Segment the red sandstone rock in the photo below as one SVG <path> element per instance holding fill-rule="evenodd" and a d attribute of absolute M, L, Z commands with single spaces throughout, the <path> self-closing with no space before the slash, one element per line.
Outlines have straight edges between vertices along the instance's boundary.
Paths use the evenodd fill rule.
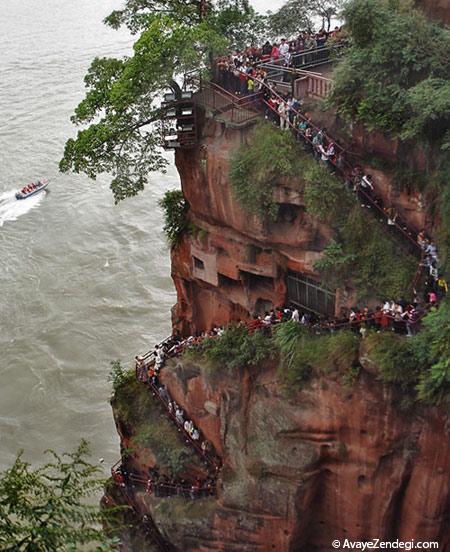
<path fill-rule="evenodd" d="M 221 454 L 224 462 L 217 499 L 205 499 L 197 503 L 175 502 L 161 509 L 161 500 L 141 496 L 162 533 L 182 552 L 233 551 L 264 551 L 329 552 L 332 539 L 438 540 L 442 551 L 450 551 L 450 458 L 449 433 L 445 418 L 437 409 L 407 414 L 399 413 L 397 396 L 368 375 L 363 375 L 352 390 L 347 389 L 333 376 L 322 379 L 287 399 L 276 376 L 274 366 L 241 375 L 223 372 L 214 376 L 192 363 L 178 361 L 168 365 L 163 372 L 163 379 L 170 391 Z M 205 407 L 208 402 L 217 406 L 217 416 Z"/>

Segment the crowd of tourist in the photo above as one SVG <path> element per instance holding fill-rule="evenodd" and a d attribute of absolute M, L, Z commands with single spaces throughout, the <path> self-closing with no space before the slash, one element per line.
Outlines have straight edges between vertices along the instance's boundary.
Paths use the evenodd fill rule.
<path fill-rule="evenodd" d="M 299 67 L 323 60 L 328 54 L 322 51 L 328 46 L 335 47 L 344 43 L 346 39 L 345 32 L 342 28 L 336 27 L 331 31 L 326 31 L 322 28 L 318 32 L 306 31 L 302 32 L 295 38 L 287 40 L 283 38 L 279 41 L 272 42 L 268 40 L 260 47 L 253 44 L 240 51 L 234 51 L 231 55 L 218 58 L 217 65 L 220 70 L 227 68 L 232 70 L 237 69 L 247 72 L 261 64 L 269 62 L 294 67 Z"/>
<path fill-rule="evenodd" d="M 313 313 L 300 310 L 295 306 L 274 309 L 268 312 L 263 316 L 255 316 L 253 321 L 247 325 L 250 332 L 260 329 L 264 332 L 271 334 L 270 327 L 288 321 L 300 324 L 310 329 L 312 333 L 317 334 L 333 333 L 341 329 L 348 329 L 365 337 L 368 330 L 379 331 L 392 331 L 399 334 L 414 335 L 417 330 L 417 324 L 424 313 L 428 312 L 429 306 L 420 309 L 417 301 L 409 302 L 402 299 L 396 301 L 385 300 L 383 304 L 371 309 L 367 306 L 361 307 L 352 307 L 347 316 L 339 318 L 323 317 Z"/>
<path fill-rule="evenodd" d="M 241 51 L 234 51 L 231 55 L 219 57 L 216 61 L 217 72 L 216 79 L 219 85 L 225 89 L 239 95 L 251 94 L 261 90 L 261 81 L 264 81 L 269 73 L 274 71 L 274 65 L 294 70 L 328 59 L 329 51 L 325 47 L 341 45 L 345 42 L 345 32 L 340 28 L 336 26 L 333 31 L 328 32 L 322 29 L 315 33 L 308 31 L 302 32 L 294 39 L 290 40 L 282 39 L 278 42 L 266 41 L 262 47 L 252 45 Z M 292 78 L 289 71 L 284 71 L 284 79 L 288 82 Z"/>
<path fill-rule="evenodd" d="M 211 444 L 202 435 L 200 431 L 195 425 L 187 416 L 180 405 L 171 397 L 166 388 L 159 380 L 159 374 L 164 365 L 167 358 L 179 355 L 187 348 L 196 344 L 205 337 L 191 336 L 183 340 L 176 336 L 172 336 L 161 344 L 155 346 L 154 350 L 149 354 L 135 357 L 137 378 L 141 381 L 147 382 L 152 390 L 159 398 L 165 407 L 167 412 L 178 428 L 185 436 L 190 444 L 211 464 L 216 466 L 220 463 L 213 453 Z M 209 336 L 216 335 L 223 331 L 220 327 L 208 333 Z"/>

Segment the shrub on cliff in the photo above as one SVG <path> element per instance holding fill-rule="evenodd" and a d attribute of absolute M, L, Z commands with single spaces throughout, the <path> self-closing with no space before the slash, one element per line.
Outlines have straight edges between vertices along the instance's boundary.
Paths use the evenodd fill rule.
<path fill-rule="evenodd" d="M 111 369 L 108 380 L 111 382 L 114 394 L 134 380 L 135 376 L 134 371 L 130 370 L 126 370 L 117 359 L 116 361 L 111 362 Z"/>
<path fill-rule="evenodd" d="M 423 321 L 421 332 L 411 340 L 411 348 L 418 365 L 426 369 L 422 370 L 417 388 L 419 399 L 433 403 L 450 403 L 450 300 L 448 296 L 438 310 L 434 310 L 427 315 Z"/>
<path fill-rule="evenodd" d="M 364 344 L 367 350 L 367 354 L 377 367 L 379 371 L 379 377 L 381 381 L 395 385 L 404 393 L 409 393 L 414 394 L 416 384 L 417 386 L 420 370 L 419 366 L 411 351 L 410 342 L 402 336 L 387 332 L 380 333 L 369 333 Z"/>
<path fill-rule="evenodd" d="M 311 333 L 309 329 L 295 322 L 288 322 L 277 326 L 273 340 L 280 351 L 282 362 L 282 378 L 291 386 L 300 387 L 315 373 L 331 373 L 336 372 L 344 376 L 358 367 L 358 354 L 359 342 L 357 336 L 351 332 L 344 331 L 329 335 L 316 335 Z"/>
<path fill-rule="evenodd" d="M 431 180 L 432 185 L 435 190 L 435 194 L 439 195 L 439 201 L 433 201 L 433 207 L 435 210 L 433 219 L 439 221 L 439 225 L 436 232 L 436 239 L 438 247 L 440 264 L 440 271 L 450 278 L 450 184 L 450 155 L 447 154 L 447 158 L 440 168 L 436 171 Z"/>
<path fill-rule="evenodd" d="M 291 133 L 283 131 L 269 123 L 264 123 L 257 126 L 250 135 L 248 143 L 241 146 L 232 154 L 230 165 L 230 180 L 235 198 L 245 210 L 262 218 L 267 215 L 273 220 L 276 216 L 278 211 L 273 199 L 274 188 L 283 178 L 292 177 L 302 173 L 304 167 L 300 150 Z M 305 153 L 302 158 L 306 158 Z"/>
<path fill-rule="evenodd" d="M 411 294 L 411 283 L 417 267 L 417 261 L 410 255 L 403 253 L 399 255 L 399 248 L 395 239 L 384 232 L 377 221 L 366 215 L 359 206 L 354 206 L 346 215 L 344 223 L 336 231 L 337 238 L 327 246 L 321 259 L 315 263 L 315 268 L 322 273 L 325 280 L 331 285 L 337 286 L 342 284 L 346 279 L 351 278 L 361 300 L 371 296 L 382 297 L 401 297 L 408 298 Z"/>
<path fill-rule="evenodd" d="M 175 427 L 162 412 L 159 405 L 146 387 L 131 376 L 126 383 L 117 387 L 111 401 L 117 422 L 121 425 L 122 431 L 130 438 L 129 449 L 144 451 L 147 449 L 151 451 L 157 459 L 158 465 L 175 475 L 184 470 L 190 464 L 196 461 L 190 448 L 187 448 L 179 438 L 178 433 Z"/>
<path fill-rule="evenodd" d="M 441 304 L 439 309 L 433 310 L 423 319 L 421 331 L 413 337 L 406 339 L 402 336 L 384 332 L 369 334 L 365 343 L 368 357 L 374 361 L 379 370 L 379 377 L 384 382 L 396 385 L 403 393 L 407 393 L 413 396 L 418 400 L 427 404 L 449 405 L 450 399 L 450 299 L 446 298 Z"/>
<path fill-rule="evenodd" d="M 159 201 L 159 205 L 164 211 L 164 225 L 163 230 L 166 236 L 167 240 L 171 247 L 175 246 L 181 237 L 188 229 L 189 224 L 187 219 L 188 205 L 181 190 L 172 190 L 166 192 L 163 198 Z"/>
<path fill-rule="evenodd" d="M 341 181 L 340 181 L 333 175 L 329 171 L 322 163 L 318 163 L 310 159 L 310 162 L 306 168 L 303 177 L 305 183 L 304 194 L 304 199 L 306 208 L 309 213 L 324 222 L 331 224 L 334 228 L 338 228 L 343 225 L 349 212 L 355 201 L 353 196 Z"/>
<path fill-rule="evenodd" d="M 263 335 L 263 333 L 259 331 L 250 334 L 245 327 L 234 325 L 230 325 L 225 330 L 223 334 L 219 337 L 205 339 L 202 343 L 196 350 L 196 354 L 202 356 L 211 363 L 211 365 L 215 370 L 219 370 L 224 367 L 234 370 L 254 366 L 258 366 L 271 357 L 274 351 L 272 340 Z"/>

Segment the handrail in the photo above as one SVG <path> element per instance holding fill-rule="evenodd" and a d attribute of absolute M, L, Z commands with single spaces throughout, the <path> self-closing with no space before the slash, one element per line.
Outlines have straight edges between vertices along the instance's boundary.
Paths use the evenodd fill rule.
<path fill-rule="evenodd" d="M 330 56 L 323 56 L 323 54 L 328 54 L 334 51 L 338 51 L 346 46 L 346 44 L 342 42 L 338 42 L 329 46 L 325 46 L 302 50 L 294 53 L 290 52 L 291 56 L 290 63 L 295 65 L 295 62 L 300 58 L 304 57 L 306 58 L 311 57 L 310 61 L 303 64 L 305 66 L 314 66 L 321 65 L 325 63 L 329 63 L 331 59 Z M 257 62 L 257 66 L 266 68 L 266 64 L 271 63 L 283 68 L 282 64 L 286 62 L 284 57 L 280 55 L 279 59 L 273 60 L 271 59 L 268 61 Z"/>
<path fill-rule="evenodd" d="M 250 102 L 261 96 L 261 92 L 256 92 L 252 94 L 238 97 L 234 94 L 214 82 L 210 82 L 209 85 L 218 92 L 223 95 L 229 98 L 234 105 L 239 106 L 244 103 Z"/>
<path fill-rule="evenodd" d="M 172 552 L 173 548 L 167 543 L 158 530 L 151 517 L 145 515 L 141 516 L 135 501 L 130 497 L 129 488 L 124 482 L 119 479 L 119 476 L 122 464 L 120 459 L 111 469 L 111 476 L 116 484 L 116 488 L 121 495 L 125 502 L 139 519 L 139 524 L 144 526 L 146 531 L 150 534 L 154 545 L 155 543 L 161 552 Z"/>
<path fill-rule="evenodd" d="M 279 101 L 284 102 L 286 101 L 265 82 L 253 76 L 246 75 L 248 79 L 251 78 L 260 85 L 261 88 L 264 88 L 274 97 Z M 420 250 L 420 246 L 410 233 L 406 232 L 397 222 L 393 221 L 395 226 L 398 231 Z M 316 131 L 320 131 L 319 127 L 315 126 L 311 121 L 298 110 L 292 109 L 294 114 L 305 122 Z M 380 207 L 372 198 L 362 190 L 360 190 L 361 192 L 371 204 L 375 208 L 382 213 L 384 218 L 388 218 L 386 213 Z M 326 138 L 334 143 L 341 155 L 344 155 L 346 150 L 336 141 L 334 139 L 330 140 L 331 137 L 327 134 L 324 134 Z M 286 116 L 286 121 L 289 127 L 297 134 L 300 132 L 290 121 Z M 353 168 L 344 157 L 343 161 L 348 170 L 353 172 Z M 278 117 L 278 113 L 265 99 L 264 101 L 265 105 L 269 107 Z M 337 170 L 345 175 L 344 171 L 334 163 L 331 161 Z M 306 136 L 302 136 L 312 147 L 313 145 L 312 141 L 306 138 Z"/>
<path fill-rule="evenodd" d="M 382 214 L 385 219 L 389 218 L 387 214 L 372 197 L 363 190 L 359 188 L 358 192 L 362 194 L 371 205 Z M 403 227 L 396 222 L 394 220 L 392 225 L 420 251 L 420 247 L 416 240 L 412 237 L 411 233 L 405 231 Z M 302 115 L 297 110 L 293 110 L 295 114 L 299 115 L 301 118 L 316 130 L 320 130 L 310 123 L 307 118 Z M 288 125 L 296 134 L 301 133 L 286 117 L 286 122 Z M 338 172 L 342 172 L 345 177 L 344 171 L 331 160 L 330 161 Z M 345 151 L 338 143 L 333 140 L 333 142 L 343 155 Z M 302 135 L 302 138 L 306 141 L 314 148 L 313 140 L 309 140 L 306 136 Z M 265 105 L 278 115 L 278 112 L 266 101 L 264 101 Z M 282 101 L 284 100 L 274 92 L 274 95 Z M 344 162 L 348 168 L 352 167 L 344 160 Z M 327 138 L 330 137 L 326 134 Z"/>

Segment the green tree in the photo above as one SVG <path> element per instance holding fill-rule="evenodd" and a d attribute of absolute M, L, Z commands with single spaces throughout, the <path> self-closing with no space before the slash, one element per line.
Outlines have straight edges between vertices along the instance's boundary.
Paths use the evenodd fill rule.
<path fill-rule="evenodd" d="M 229 325 L 220 337 L 210 338 L 205 339 L 192 354 L 199 354 L 211 362 L 214 369 L 221 369 L 224 367 L 234 370 L 260 365 L 271 357 L 274 351 L 272 341 L 261 332 L 257 331 L 250 334 L 245 327 L 237 325 Z"/>
<path fill-rule="evenodd" d="M 124 9 L 115 11 L 106 18 L 106 23 L 115 28 L 125 25 L 134 34 L 139 34 L 131 56 L 120 59 L 95 58 L 85 77 L 86 95 L 77 107 L 71 120 L 76 125 L 89 125 L 78 131 L 76 138 L 70 138 L 66 143 L 60 166 L 61 171 L 83 172 L 93 179 L 103 172 L 112 175 L 111 186 L 116 203 L 124 198 L 135 195 L 144 188 L 151 172 L 164 170 L 167 163 L 160 150 L 161 138 L 160 127 L 156 124 L 162 117 L 159 105 L 161 95 L 170 86 L 178 95 L 183 86 L 192 80 L 193 70 L 198 75 L 207 70 L 213 57 L 236 46 L 250 28 L 251 21 L 259 19 L 246 0 L 220 0 L 216 2 L 171 0 L 164 2 L 157 0 L 127 0 Z"/>
<path fill-rule="evenodd" d="M 188 206 L 183 194 L 180 190 L 172 190 L 166 192 L 163 199 L 159 201 L 159 205 L 164 209 L 164 230 L 167 240 L 172 247 L 177 244 L 182 235 L 188 228 L 188 222 L 187 218 Z"/>
<path fill-rule="evenodd" d="M 273 200 L 274 187 L 281 182 L 283 178 L 294 177 L 302 171 L 301 156 L 298 146 L 290 132 L 285 132 L 269 123 L 262 123 L 255 128 L 250 135 L 248 143 L 241 146 L 232 155 L 230 167 L 230 181 L 235 198 L 247 211 L 262 218 L 268 216 L 273 220 L 279 211 Z"/>
<path fill-rule="evenodd" d="M 42 467 L 34 469 L 19 455 L 11 468 L 2 473 L 0 481 L 0 549 L 4 552 L 50 552 L 61 551 L 74 552 L 81 549 L 90 550 L 113 550 L 116 543 L 101 530 L 101 521 L 112 520 L 113 510 L 99 510 L 98 506 L 86 504 L 85 500 L 100 493 L 105 482 L 99 478 L 99 468 L 87 462 L 88 446 L 83 440 L 75 452 L 59 455 L 52 451 L 47 451 L 52 459 Z"/>
<path fill-rule="evenodd" d="M 333 74 L 334 85 L 329 100 L 337 109 L 339 113 L 351 120 L 360 120 L 369 129 L 381 129 L 401 138 L 418 140 L 432 143 L 446 141 L 445 135 L 450 123 L 450 90 L 448 82 L 450 71 L 450 30 L 428 21 L 422 13 L 415 9 L 408 0 L 400 0 L 393 2 L 386 0 L 351 0 L 343 11 L 350 44 Z"/>
<path fill-rule="evenodd" d="M 305 182 L 304 199 L 307 211 L 320 220 L 326 222 L 330 222 L 335 229 L 344 224 L 347 219 L 348 213 L 354 204 L 354 199 L 344 184 L 333 175 L 329 171 L 323 164 L 319 164 L 313 161 L 309 158 L 309 162 L 302 176 Z"/>
<path fill-rule="evenodd" d="M 269 12 L 268 17 L 268 21 L 271 33 L 275 37 L 282 36 L 288 38 L 304 30 L 313 29 L 313 23 L 308 9 L 307 8 L 307 2 L 300 0 L 288 0 L 279 10 L 273 13 Z"/>
<path fill-rule="evenodd" d="M 413 353 L 419 365 L 426 368 L 422 373 L 417 387 L 419 399 L 433 403 L 440 403 L 449 400 L 450 393 L 450 302 L 448 296 L 438 309 L 433 309 L 424 319 L 421 331 L 410 341 Z"/>
<path fill-rule="evenodd" d="M 290 37 L 301 31 L 314 29 L 314 19 L 320 17 L 322 21 L 322 27 L 329 31 L 331 24 L 331 19 L 340 12 L 344 4 L 344 0 L 288 0 L 278 11 L 273 13 L 269 12 L 268 19 L 269 26 L 272 33 L 276 37 L 281 36 Z"/>

